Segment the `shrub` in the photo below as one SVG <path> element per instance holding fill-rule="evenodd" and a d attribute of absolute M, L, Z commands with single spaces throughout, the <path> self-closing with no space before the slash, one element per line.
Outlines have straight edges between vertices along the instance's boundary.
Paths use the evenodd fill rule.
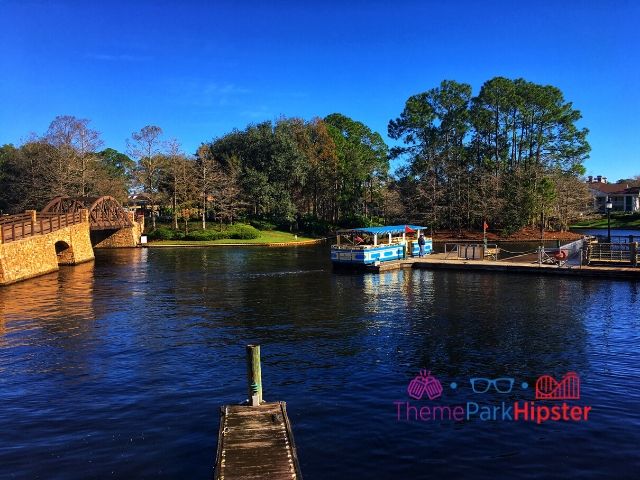
<path fill-rule="evenodd" d="M 229 235 L 228 239 L 229 238 L 236 239 L 256 239 L 260 237 L 260 233 L 257 229 L 250 225 L 235 225 L 226 230 Z"/>
<path fill-rule="evenodd" d="M 300 222 L 300 230 L 304 231 L 304 232 L 316 235 L 323 235 L 327 233 L 333 229 L 331 225 L 327 222 L 323 220 L 317 218 L 310 214 L 308 214 L 303 216 Z"/>
<path fill-rule="evenodd" d="M 151 240 L 172 240 L 176 232 L 167 227 L 161 226 L 155 229 L 148 234 L 148 238 Z"/>
<path fill-rule="evenodd" d="M 375 218 L 370 219 L 364 215 L 358 214 L 354 214 L 342 220 L 340 223 L 341 226 L 347 228 L 370 227 L 374 227 L 383 225 L 380 218 Z"/>
<path fill-rule="evenodd" d="M 250 221 L 250 225 L 255 228 L 259 230 L 273 230 L 277 229 L 275 224 L 265 220 L 255 219 L 254 219 Z"/>
<path fill-rule="evenodd" d="M 229 238 L 228 232 L 221 232 L 213 230 L 195 230 L 186 235 L 185 239 L 189 240 L 198 241 L 210 241 L 222 239 Z"/>

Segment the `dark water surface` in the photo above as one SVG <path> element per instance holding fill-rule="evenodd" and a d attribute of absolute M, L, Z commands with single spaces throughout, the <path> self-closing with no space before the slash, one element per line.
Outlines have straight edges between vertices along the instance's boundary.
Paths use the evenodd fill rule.
<path fill-rule="evenodd" d="M 609 234 L 607 228 L 601 229 L 578 228 L 576 229 L 571 229 L 571 231 L 585 235 L 589 235 L 601 237 L 605 237 Z M 618 237 L 616 238 L 632 236 L 636 237 L 640 235 L 640 229 L 618 229 L 612 228 L 611 233 L 612 237 Z"/>
<path fill-rule="evenodd" d="M 287 401 L 305 479 L 520 478 L 636 478 L 640 468 L 640 283 L 481 273 L 400 271 L 377 275 L 332 273 L 325 248 L 292 249 L 223 248 L 99 251 L 95 263 L 65 268 L 54 274 L 0 289 L 0 478 L 50 479 L 121 478 L 210 478 L 217 441 L 219 406 L 245 399 L 244 344 L 262 343 L 264 398 Z M 439 400 L 410 400 L 415 405 L 463 404 L 469 400 L 491 405 L 533 398 L 536 377 L 547 373 L 559 378 L 570 370 L 580 374 L 582 399 L 568 403 L 593 406 L 587 422 L 549 422 L 542 424 L 507 421 L 428 422 L 397 420 L 395 401 L 407 401 L 407 383 L 425 367 L 441 381 L 445 391 Z M 514 390 L 508 395 L 471 393 L 470 377 L 514 377 Z"/>

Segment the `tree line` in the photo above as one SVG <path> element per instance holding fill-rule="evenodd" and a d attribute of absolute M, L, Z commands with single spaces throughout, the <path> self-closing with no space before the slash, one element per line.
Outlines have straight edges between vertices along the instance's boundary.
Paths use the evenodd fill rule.
<path fill-rule="evenodd" d="M 480 228 L 486 220 L 495 227 L 510 231 L 541 222 L 565 230 L 573 218 L 588 208 L 590 201 L 587 187 L 581 177 L 585 174 L 584 162 L 590 150 L 587 140 L 588 129 L 579 129 L 575 123 L 582 117 L 557 87 L 539 85 L 520 79 L 512 80 L 497 76 L 483 84 L 478 95 L 473 98 L 471 85 L 445 80 L 437 87 L 409 98 L 399 117 L 390 121 L 388 131 L 390 138 L 402 141 L 402 145 L 392 149 L 391 156 L 404 157 L 407 161 L 400 173 L 397 184 L 401 198 L 414 200 L 406 206 L 408 215 L 440 228 L 460 229 Z"/>
<path fill-rule="evenodd" d="M 201 144 L 192 156 L 185 153 L 176 139 L 165 139 L 162 128 L 150 124 L 131 134 L 125 154 L 104 146 L 99 133 L 91 128 L 89 120 L 68 116 L 57 116 L 42 136 L 33 136 L 20 146 L 6 145 L 0 147 L 0 211 L 17 213 L 27 208 L 40 208 L 55 195 L 84 196 L 111 195 L 124 202 L 132 192 L 143 192 L 153 208 L 158 207 L 171 217 L 175 229 L 197 218 L 205 228 L 207 222 L 232 223 L 242 217 L 286 228 L 322 231 L 337 226 L 398 222 L 426 223 L 436 229 L 478 229 L 487 221 L 496 229 L 512 230 L 541 223 L 561 229 L 589 205 L 587 188 L 581 178 L 589 151 L 587 130 L 576 127 L 580 114 L 556 87 L 497 77 L 486 82 L 475 97 L 470 85 L 446 80 L 437 87 L 409 98 L 399 116 L 389 122 L 387 134 L 396 144 L 390 149 L 380 134 L 356 120 L 339 113 L 309 120 L 284 117 L 247 126 Z M 393 175 L 389 172 L 390 159 L 402 160 L 401 166 Z"/>

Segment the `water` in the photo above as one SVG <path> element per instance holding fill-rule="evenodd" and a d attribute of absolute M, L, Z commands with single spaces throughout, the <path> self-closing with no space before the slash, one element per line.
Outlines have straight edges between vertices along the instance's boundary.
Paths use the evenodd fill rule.
<path fill-rule="evenodd" d="M 57 273 L 0 289 L 0 478 L 50 479 L 119 478 L 210 478 L 214 461 L 220 405 L 245 399 L 244 345 L 253 342 L 262 344 L 265 399 L 287 401 L 305 479 L 514 478 L 635 478 L 640 468 L 640 392 L 637 385 L 640 372 L 640 282 L 464 272 L 397 271 L 380 275 L 332 273 L 324 247 L 290 249 L 170 249 L 101 251 L 94 263 L 64 268 Z M 445 392 L 440 400 L 410 401 L 418 405 L 532 399 L 536 377 L 547 373 L 559 378 L 570 370 L 580 374 L 582 399 L 573 403 L 593 406 L 587 422 L 549 422 L 542 424 L 500 421 L 436 422 L 397 421 L 395 401 L 408 401 L 407 384 L 425 367 L 441 381 Z M 488 393 L 480 397 L 469 390 L 469 377 L 513 377 L 516 382 L 511 394 Z M 532 387 L 522 391 L 523 380 Z"/>
<path fill-rule="evenodd" d="M 570 231 L 582 234 L 602 237 L 606 237 L 608 233 L 608 229 L 595 229 L 581 228 L 579 229 L 573 229 Z M 640 236 L 640 229 L 613 229 L 612 227 L 611 232 L 612 237 L 616 236 L 619 237 Z"/>

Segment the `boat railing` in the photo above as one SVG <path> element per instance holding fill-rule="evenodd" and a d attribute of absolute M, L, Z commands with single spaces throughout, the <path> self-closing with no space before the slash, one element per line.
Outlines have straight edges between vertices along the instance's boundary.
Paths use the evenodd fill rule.
<path fill-rule="evenodd" d="M 417 242 L 417 239 L 409 238 L 404 240 L 400 237 L 392 238 L 392 243 L 380 242 L 375 245 L 368 243 L 362 243 L 358 244 L 352 243 L 341 243 L 340 245 L 336 244 L 331 245 L 331 249 L 367 250 L 368 249 L 389 247 L 392 246 L 407 245 L 411 242 Z M 430 237 L 425 239 L 428 242 L 433 240 Z"/>

